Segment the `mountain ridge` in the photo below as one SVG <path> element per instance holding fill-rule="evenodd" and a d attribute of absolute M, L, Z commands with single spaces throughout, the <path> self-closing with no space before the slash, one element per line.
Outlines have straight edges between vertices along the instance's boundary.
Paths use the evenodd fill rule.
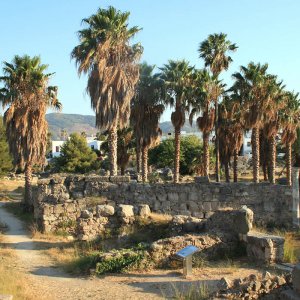
<path fill-rule="evenodd" d="M 95 116 L 91 115 L 72 114 L 58 113 L 50 113 L 46 115 L 46 119 L 48 123 L 49 129 L 52 135 L 52 139 L 55 140 L 60 139 L 62 129 L 65 130 L 68 134 L 85 132 L 88 136 L 95 135 L 99 130 L 95 126 Z M 160 123 L 160 127 L 163 133 L 166 134 L 174 131 L 171 121 L 165 121 Z M 191 127 L 187 119 L 181 131 L 185 131 L 189 133 L 198 131 L 195 125 L 192 126 Z"/>

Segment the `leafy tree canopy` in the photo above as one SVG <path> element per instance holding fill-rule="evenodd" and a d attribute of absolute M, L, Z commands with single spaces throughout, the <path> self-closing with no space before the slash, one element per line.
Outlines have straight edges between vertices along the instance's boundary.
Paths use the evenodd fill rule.
<path fill-rule="evenodd" d="M 61 151 L 61 156 L 54 159 L 55 165 L 59 171 L 65 172 L 76 173 L 83 173 L 88 172 L 92 170 L 98 169 L 98 165 L 97 156 L 95 152 L 90 148 L 88 146 L 84 137 L 76 133 L 70 134 L 70 139 L 62 146 Z"/>
<path fill-rule="evenodd" d="M 0 116 L 0 174 L 4 174 L 11 170 L 12 168 L 12 159 L 9 153 L 8 144 L 6 138 L 5 127 L 3 123 L 3 118 L 4 117 Z"/>
<path fill-rule="evenodd" d="M 202 143 L 198 137 L 194 135 L 190 135 L 192 136 L 182 137 L 180 143 L 181 150 L 180 155 L 180 171 L 181 175 L 190 175 L 196 172 L 199 168 L 201 164 L 202 157 L 203 147 Z M 165 140 L 156 147 L 149 151 L 149 164 L 161 168 L 168 167 L 173 168 L 174 164 L 174 139 L 169 139 Z"/>

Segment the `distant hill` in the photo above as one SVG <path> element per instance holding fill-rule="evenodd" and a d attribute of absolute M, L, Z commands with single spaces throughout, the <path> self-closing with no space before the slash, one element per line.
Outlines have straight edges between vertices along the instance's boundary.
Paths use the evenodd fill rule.
<path fill-rule="evenodd" d="M 66 130 L 68 134 L 74 133 L 75 132 L 79 133 L 84 132 L 89 136 L 94 135 L 99 131 L 95 127 L 95 116 L 89 115 L 72 114 L 54 113 L 46 114 L 46 118 L 49 126 L 49 131 L 51 132 L 53 140 L 60 140 L 60 134 L 61 130 Z M 160 127 L 165 134 L 169 132 L 173 132 L 174 130 L 171 121 L 168 121 L 160 123 Z M 187 119 L 186 122 L 181 131 L 192 132 L 196 132 L 198 131 L 195 125 L 192 128 L 189 123 Z"/>

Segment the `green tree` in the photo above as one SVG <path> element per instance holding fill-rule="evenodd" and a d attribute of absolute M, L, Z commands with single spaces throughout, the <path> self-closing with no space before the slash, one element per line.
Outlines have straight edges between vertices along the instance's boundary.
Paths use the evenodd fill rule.
<path fill-rule="evenodd" d="M 110 6 L 108 9 L 99 9 L 96 14 L 82 20 L 82 22 L 86 27 L 78 32 L 80 43 L 72 50 L 71 57 L 75 59 L 78 69 L 79 74 L 84 73 L 88 75 L 87 91 L 91 99 L 91 104 L 96 113 L 96 126 L 102 130 L 108 130 L 109 134 L 109 147 L 110 171 L 112 176 L 117 175 L 117 130 L 127 127 L 130 115 L 130 102 L 134 95 L 136 86 L 139 76 L 139 67 L 138 62 L 142 52 L 142 47 L 138 44 L 130 45 L 129 41 L 141 29 L 135 26 L 128 29 L 128 24 L 129 12 L 124 13 Z"/>
<path fill-rule="evenodd" d="M 4 117 L 4 121 L 6 125 L 6 134 L 9 145 L 9 149 L 12 156 L 14 166 L 25 170 L 25 187 L 24 210 L 32 210 L 32 188 L 31 184 L 33 165 L 43 166 L 45 163 L 45 157 L 47 145 L 47 133 L 48 125 L 46 121 L 45 116 L 48 107 L 52 107 L 56 109 L 61 109 L 61 105 L 57 98 L 57 87 L 48 85 L 51 74 L 45 72 L 48 66 L 41 63 L 40 57 L 36 56 L 32 58 L 27 55 L 14 57 L 12 63 L 4 62 L 3 72 L 4 76 L 0 77 L 0 81 L 4 84 L 0 91 L 0 101 L 5 108 L 8 107 L 5 112 Z"/>
<path fill-rule="evenodd" d="M 181 129 L 185 122 L 185 115 L 189 110 L 189 106 L 190 98 L 192 95 L 192 81 L 194 68 L 189 65 L 189 62 L 183 60 L 177 61 L 171 60 L 161 68 L 161 78 L 165 84 L 165 91 L 166 89 L 164 100 L 166 104 L 175 107 L 175 111 L 171 115 L 171 120 L 174 127 L 175 135 L 174 144 L 175 142 L 174 173 L 174 183 L 179 182 L 180 168 L 180 139 Z"/>
<path fill-rule="evenodd" d="M 12 161 L 9 151 L 7 140 L 6 138 L 5 127 L 3 123 L 3 118 L 4 117 L 0 116 L 0 174 L 4 174 L 11 170 L 12 170 Z"/>
<path fill-rule="evenodd" d="M 223 70 L 227 70 L 232 60 L 231 56 L 227 55 L 231 52 L 236 51 L 237 47 L 236 44 L 232 43 L 227 39 L 227 35 L 223 33 L 218 34 L 210 34 L 207 39 L 203 41 L 200 45 L 198 50 L 201 58 L 203 58 L 205 63 L 205 67 L 209 67 L 214 77 L 218 77 Z M 215 134 L 216 138 L 215 140 L 216 162 L 216 178 L 217 182 L 220 180 L 219 175 L 219 149 L 218 126 L 218 115 L 219 117 L 218 108 L 218 96 L 217 98 L 210 99 L 215 102 Z"/>
<path fill-rule="evenodd" d="M 85 138 L 78 133 L 74 133 L 70 135 L 69 140 L 65 142 L 61 148 L 61 156 L 54 159 L 54 164 L 59 171 L 73 173 L 85 173 L 97 168 L 97 156 L 95 152 L 88 146 Z"/>
<path fill-rule="evenodd" d="M 180 143 L 181 150 L 180 153 L 180 173 L 183 175 L 198 173 L 202 166 L 203 148 L 202 144 L 199 138 L 193 135 L 181 138 Z M 163 140 L 160 144 L 149 151 L 149 164 L 154 166 L 158 168 L 170 167 L 171 169 L 174 164 L 174 152 L 175 148 L 174 143 L 174 139 L 170 139 Z"/>

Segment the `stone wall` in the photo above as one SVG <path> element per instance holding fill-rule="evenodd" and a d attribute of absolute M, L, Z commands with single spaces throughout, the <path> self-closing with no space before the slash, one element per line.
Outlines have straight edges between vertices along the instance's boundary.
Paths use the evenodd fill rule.
<path fill-rule="evenodd" d="M 53 176 L 52 178 L 39 180 L 38 189 L 34 202 L 35 218 L 45 231 L 51 230 L 52 226 L 70 219 L 75 219 L 79 217 L 81 211 L 88 207 L 88 199 L 92 197 L 101 197 L 104 202 L 113 201 L 114 205 L 123 204 L 137 205 L 142 204 L 148 204 L 152 211 L 174 215 L 184 215 L 191 216 L 201 219 L 208 219 L 216 210 L 228 207 L 239 208 L 244 205 L 254 210 L 254 222 L 259 225 L 272 225 L 288 227 L 292 225 L 292 190 L 290 186 L 274 185 L 263 183 L 258 184 L 250 183 L 190 183 L 174 184 L 170 183 L 164 184 L 145 184 L 133 182 L 127 177 L 89 176 Z"/>

